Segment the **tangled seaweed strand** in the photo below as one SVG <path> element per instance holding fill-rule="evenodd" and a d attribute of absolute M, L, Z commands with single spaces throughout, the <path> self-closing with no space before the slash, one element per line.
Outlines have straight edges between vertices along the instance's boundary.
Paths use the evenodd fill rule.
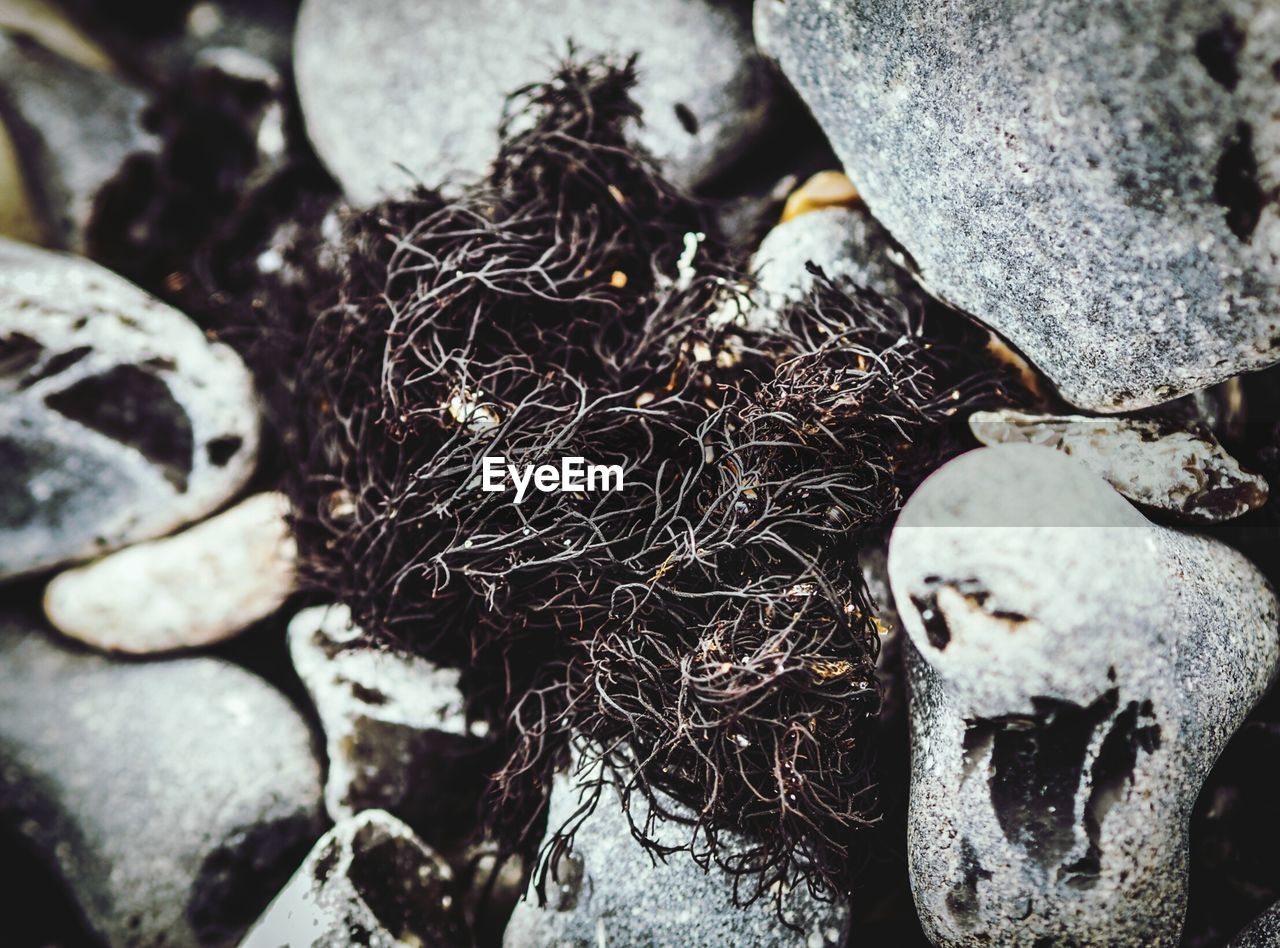
<path fill-rule="evenodd" d="M 629 96 L 634 65 L 565 64 L 551 82 L 529 87 L 513 98 L 499 158 L 487 182 L 450 201 L 431 191 L 374 209 L 355 223 L 340 303 L 319 315 L 304 361 L 301 428 L 311 452 L 292 487 L 304 567 L 311 583 L 346 602 L 367 631 L 463 669 L 471 714 L 491 721 L 509 756 L 493 779 L 492 819 L 508 841 L 536 834 L 550 779 L 574 735 L 606 761 L 619 786 L 664 813 L 660 790 L 694 807 L 687 850 L 732 872 L 746 900 L 804 879 L 821 894 L 850 888 L 858 831 L 876 818 L 871 731 L 879 703 L 874 672 L 879 640 L 856 554 L 932 462 L 927 433 L 962 408 L 999 394 L 994 375 L 975 373 L 973 340 L 954 348 L 926 340 L 920 312 L 825 279 L 768 334 L 714 327 L 717 307 L 751 304 L 744 275 L 714 242 L 699 208 L 667 185 L 623 135 L 639 113 Z M 479 487 L 486 454 L 523 466 L 575 455 L 625 469 L 625 490 L 579 494 L 486 492 Z M 572 839 L 574 824 L 558 828 L 541 864 L 541 878 Z M 633 833 L 656 854 L 669 853 L 648 824 L 632 822 Z"/>

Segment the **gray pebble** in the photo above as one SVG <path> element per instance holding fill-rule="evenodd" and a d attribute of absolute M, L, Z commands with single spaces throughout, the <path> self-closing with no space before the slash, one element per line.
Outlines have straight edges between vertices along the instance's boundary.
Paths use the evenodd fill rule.
<path fill-rule="evenodd" d="M 1211 523 L 1234 518 L 1265 504 L 1269 487 L 1264 477 L 1245 471 L 1204 425 L 1164 419 L 1037 415 L 1004 409 L 972 413 L 968 426 L 982 444 L 1027 443 L 1051 447 L 1080 460 L 1130 500 L 1192 521 Z"/>
<path fill-rule="evenodd" d="M 441 668 L 420 657 L 372 644 L 354 624 L 346 606 L 313 607 L 302 611 L 290 622 L 288 638 L 294 668 L 310 693 L 325 732 L 329 766 L 324 799 L 331 818 L 337 822 L 365 809 L 385 809 L 410 823 L 433 844 L 453 843 L 473 827 L 477 804 L 484 787 L 485 770 L 480 759 L 482 728 L 467 724 L 457 670 Z"/>
<path fill-rule="evenodd" d="M 92 929 L 110 945 L 222 946 L 234 944 L 322 830 L 320 774 L 307 725 L 282 695 L 256 676 L 221 660 L 197 658 L 151 663 L 122 663 L 62 646 L 34 621 L 10 614 L 0 619 L 0 820 L 16 829 L 61 876 Z"/>
<path fill-rule="evenodd" d="M 864 209 L 836 207 L 810 211 L 778 225 L 768 233 L 753 256 L 750 267 L 758 283 L 751 302 L 731 301 L 713 318 L 713 324 L 732 323 L 752 331 L 766 331 L 778 325 L 781 313 L 787 306 L 802 300 L 813 286 L 814 278 L 806 266 L 811 262 L 821 267 L 829 279 L 871 289 L 884 296 L 899 296 L 917 291 L 913 281 L 889 258 L 890 237 Z"/>
<path fill-rule="evenodd" d="M 497 131 L 506 96 L 526 84 L 548 80 L 572 38 L 581 55 L 639 53 L 640 82 L 634 94 L 644 110 L 643 125 L 636 129 L 637 141 L 661 160 L 672 180 L 690 186 L 715 174 L 761 132 L 771 99 L 767 73 L 754 50 L 744 7 L 712 0 L 525 0 L 475 0 L 466 4 L 405 0 L 305 0 L 294 39 L 298 90 L 311 141 L 352 202 L 362 204 L 403 192 L 420 182 L 430 186 L 479 177 L 497 156 Z"/>
<path fill-rule="evenodd" d="M 676 852 L 657 864 L 632 836 L 616 790 L 606 785 L 594 812 L 580 823 L 571 851 L 557 860 L 554 876 L 547 879 L 548 904 L 541 908 L 533 885 L 513 914 L 504 939 L 504 948 L 530 948 L 534 946 L 660 945 L 737 946 L 801 946 L 815 948 L 840 943 L 848 911 L 843 904 L 817 902 L 803 885 L 785 895 L 786 917 L 797 929 L 788 928 L 778 919 L 772 899 L 764 898 L 743 909 L 732 904 L 733 880 L 717 867 L 705 873 L 687 852 Z M 598 765 L 590 765 L 577 776 L 557 775 L 552 789 L 548 826 L 552 832 L 574 816 L 583 790 L 601 775 Z M 689 827 L 656 815 L 652 833 L 665 845 L 682 845 L 689 834 Z M 638 793 L 631 798 L 632 818 L 642 825 L 648 812 Z M 675 801 L 663 800 L 672 814 L 691 819 L 691 810 Z"/>
<path fill-rule="evenodd" d="M 237 355 L 224 344 L 212 343 L 185 317 L 104 268 L 78 258 L 0 239 L 0 465 L 7 473 L 0 485 L 0 579 L 42 570 L 164 534 L 212 512 L 237 493 L 252 474 L 259 442 L 259 406 L 249 373 Z"/>
<path fill-rule="evenodd" d="M 871 210 L 912 255 L 929 290 L 1002 332 L 1078 406 L 1101 411 L 1146 407 L 1277 361 L 1280 332 L 1280 120 L 1274 64 L 1280 57 L 1280 23 L 1271 0 L 1219 0 L 1213 3 L 1129 0 L 940 3 L 910 0 L 887 5 L 876 0 L 760 0 L 755 5 L 755 35 L 805 99 Z"/>
<path fill-rule="evenodd" d="M 94 212 L 94 202 L 103 186 L 116 177 L 130 153 L 153 151 L 159 143 L 143 126 L 146 93 L 113 76 L 78 63 L 48 50 L 25 35 L 0 31 L 0 119 L 9 131 L 35 212 L 44 227 L 46 243 L 83 254 L 88 252 L 87 232 Z"/>
<path fill-rule="evenodd" d="M 1280 948 L 1280 904 L 1273 906 L 1257 918 L 1231 942 L 1230 948 Z"/>
<path fill-rule="evenodd" d="M 1235 550 L 1212 539 L 1154 526 L 1082 463 L 1044 446 L 1006 445 L 974 451 L 947 464 L 922 485 L 905 507 L 891 538 L 889 565 L 891 585 L 907 632 L 913 757 L 908 844 L 913 893 L 927 935 L 941 946 L 1065 944 L 1174 946 L 1179 940 L 1187 894 L 1188 824 L 1200 787 L 1222 748 L 1272 681 L 1280 655 L 1275 594 L 1257 569 Z"/>
<path fill-rule="evenodd" d="M 368 810 L 341 822 L 320 839 L 297 872 L 244 939 L 239 948 L 393 948 L 400 945 L 433 948 L 468 945 L 450 868 L 403 823 L 381 810 Z"/>

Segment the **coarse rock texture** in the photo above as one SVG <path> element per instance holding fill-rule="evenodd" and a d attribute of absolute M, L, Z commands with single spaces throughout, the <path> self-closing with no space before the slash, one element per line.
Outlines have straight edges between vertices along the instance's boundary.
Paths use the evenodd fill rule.
<path fill-rule="evenodd" d="M 11 613 L 0 620 L 0 821 L 18 831 L 62 877 L 92 930 L 111 945 L 234 945 L 322 830 L 320 771 L 307 725 L 281 694 L 257 677 L 220 659 L 190 658 L 154 663 L 120 662 L 61 646 L 36 620 Z"/>
<path fill-rule="evenodd" d="M 97 196 L 104 185 L 117 176 L 129 155 L 154 149 L 158 142 L 144 126 L 145 93 L 115 76 L 88 67 L 50 51 L 26 35 L 0 30 L 0 121 L 6 126 L 46 242 L 79 253 L 87 252 L 87 236 Z"/>
<path fill-rule="evenodd" d="M 1156 418 L 1129 418 L 1041 415 L 1028 414 L 1009 409 L 976 412 L 969 417 L 969 428 L 982 444 L 1027 443 L 1048 446 L 1078 459 L 1130 500 L 1189 520 L 1210 523 L 1231 519 L 1263 505 L 1268 497 L 1268 484 L 1262 476 L 1245 471 L 1204 425 Z"/>
<path fill-rule="evenodd" d="M 496 157 L 504 97 L 529 83 L 542 81 L 573 40 L 581 56 L 639 53 L 640 81 L 634 95 L 645 111 L 635 139 L 660 159 L 669 179 L 690 186 L 717 173 L 763 131 L 771 98 L 769 73 L 754 49 L 745 5 L 709 0 L 539 0 L 476 0 L 465 4 L 408 0 L 305 0 L 294 39 L 298 90 L 310 137 L 320 155 L 355 204 L 403 193 L 420 181 L 429 186 L 478 178 Z"/>
<path fill-rule="evenodd" d="M 1272 0 L 1222 0 L 1212 3 L 1124 0 L 940 3 L 922 0 L 886 4 L 871 0 L 761 0 L 755 4 L 755 33 L 762 49 L 775 57 L 824 129 L 871 211 L 909 251 L 930 290 L 1004 334 L 1078 406 L 1105 412 L 1149 406 L 1280 360 L 1280 202 L 1280 118 L 1274 62 L 1280 58 L 1280 11 Z"/>
<path fill-rule="evenodd" d="M 530 946 L 665 945 L 731 946 L 735 948 L 802 945 L 817 947 L 840 944 L 848 910 L 843 904 L 818 902 L 801 886 L 785 895 L 785 916 L 792 929 L 779 919 L 774 901 L 767 895 L 746 908 L 733 906 L 733 879 L 715 865 L 706 873 L 685 850 L 658 862 L 633 838 L 616 789 L 611 784 L 604 787 L 594 811 L 579 824 L 570 850 L 555 857 L 546 882 L 547 905 L 540 907 L 535 880 L 511 917 L 503 943 L 506 948 L 526 948 Z M 603 775 L 598 763 L 579 771 L 576 761 L 571 775 L 558 774 L 553 785 L 547 826 L 553 832 L 575 816 L 583 797 Z M 663 804 L 676 819 L 650 812 L 631 814 L 636 824 L 643 824 L 646 814 L 655 820 L 651 835 L 663 845 L 682 845 L 690 829 L 679 821 L 693 816 L 687 807 L 669 798 Z M 632 810 L 646 806 L 638 793 L 629 799 Z"/>
<path fill-rule="evenodd" d="M 1272 680 L 1280 653 L 1275 595 L 1262 575 L 1237 551 L 1214 540 L 1153 525 L 1082 463 L 1039 445 L 1008 445 L 971 452 L 947 464 L 922 485 L 903 510 L 891 540 L 889 562 L 892 589 L 907 632 L 913 755 L 908 844 L 914 896 L 927 935 L 942 946 L 1059 944 L 1177 945 L 1186 902 L 1189 816 L 1202 784 L 1220 751 Z"/>
<path fill-rule="evenodd" d="M 230 347 L 211 342 L 183 315 L 101 267 L 84 260 L 0 239 L 0 466 L 7 475 L 0 483 L 0 580 L 91 557 L 133 542 L 160 536 L 217 509 L 241 489 L 252 472 L 259 442 L 259 406 L 248 371 Z"/>
<path fill-rule="evenodd" d="M 259 494 L 179 534 L 131 546 L 91 563 L 59 574 L 46 588 L 44 606 L 47 619 L 62 633 L 101 650 L 138 654 L 153 654 L 208 645 L 227 639 L 279 609 L 296 589 L 296 544 L 286 521 L 289 505 L 283 494 Z"/>
<path fill-rule="evenodd" d="M 450 867 L 415 836 L 412 830 L 390 814 L 370 809 L 341 822 L 319 840 L 296 873 L 247 935 L 239 948 L 323 948 L 415 946 L 445 948 L 469 944 Z"/>
<path fill-rule="evenodd" d="M 808 211 L 774 227 L 764 238 L 752 259 L 750 268 L 758 283 L 749 301 L 738 297 L 726 303 L 713 321 L 722 325 L 730 322 L 752 331 L 766 331 L 780 324 L 783 309 L 802 300 L 813 286 L 814 276 L 806 267 L 811 263 L 821 267 L 828 278 L 873 290 L 885 296 L 898 296 L 915 292 L 914 282 L 889 258 L 890 237 L 863 208 L 830 207 Z"/>
<path fill-rule="evenodd" d="M 1232 940 L 1230 948 L 1277 948 L 1280 944 L 1280 905 L 1275 905 L 1260 916 L 1243 931 Z"/>
<path fill-rule="evenodd" d="M 330 816 L 337 822 L 365 809 L 386 809 L 404 820 L 435 845 L 452 843 L 472 829 L 476 821 L 476 802 L 484 791 L 487 761 L 483 760 L 481 735 L 467 724 L 457 670 L 442 668 L 417 656 L 373 644 L 353 625 L 349 609 L 338 605 L 313 607 L 300 612 L 289 625 L 289 645 L 294 667 L 312 697 L 326 735 L 329 767 L 324 799 Z"/>

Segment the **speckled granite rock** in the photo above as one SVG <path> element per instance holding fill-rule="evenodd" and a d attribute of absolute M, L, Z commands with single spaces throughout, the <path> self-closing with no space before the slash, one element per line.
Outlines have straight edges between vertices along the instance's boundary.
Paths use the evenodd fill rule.
<path fill-rule="evenodd" d="M 1176 946 L 1185 909 L 1188 821 L 1202 783 L 1220 751 L 1273 678 L 1280 654 L 1275 593 L 1241 554 L 1214 540 L 1153 525 L 1084 465 L 1049 448 L 1007 444 L 971 452 L 947 464 L 922 485 L 903 510 L 890 542 L 890 581 L 909 639 L 913 762 L 908 843 L 913 890 L 925 931 L 936 944 L 946 946 L 1063 944 Z"/>
<path fill-rule="evenodd" d="M 290 508 L 283 494 L 259 494 L 177 535 L 128 547 L 89 564 L 58 574 L 47 587 L 43 601 L 47 618 L 61 632 L 100 650 L 137 654 L 150 654 L 204 646 L 225 640 L 279 609 L 295 589 L 296 545 L 285 518 Z"/>
<path fill-rule="evenodd" d="M 1276 905 L 1261 915 L 1243 931 L 1232 940 L 1230 948 L 1277 948 L 1280 944 L 1280 905 Z"/>
<path fill-rule="evenodd" d="M 84 254 L 94 202 L 102 186 L 118 174 L 128 154 L 154 148 L 157 140 L 143 126 L 146 94 L 122 80 L 53 53 L 26 36 L 0 31 L 0 118 L 11 135 L 27 189 L 43 228 L 46 242 Z"/>
<path fill-rule="evenodd" d="M 1213 3 L 1129 0 L 940 3 L 912 0 L 887 5 L 873 0 L 758 0 L 754 31 L 762 49 L 775 57 L 823 127 L 871 211 L 909 251 L 930 289 L 1004 334 L 1078 406 L 1103 411 L 1149 406 L 1280 359 L 1280 234 L 1280 117 L 1273 64 L 1280 56 L 1280 19 L 1271 0 L 1219 0 Z"/>
<path fill-rule="evenodd" d="M 687 853 L 676 853 L 656 864 L 632 836 L 617 793 L 607 786 L 594 812 L 578 827 L 572 851 L 558 859 L 554 876 L 547 879 L 548 904 L 541 908 L 533 885 L 511 917 L 503 943 L 506 948 L 552 945 L 591 948 L 598 945 L 697 945 L 706 947 L 801 946 L 812 948 L 840 944 L 847 913 L 844 905 L 816 902 L 802 886 L 787 894 L 787 917 L 798 929 L 787 928 L 778 918 L 772 902 L 765 898 L 744 909 L 732 905 L 732 880 L 716 867 L 706 874 Z M 552 789 L 548 825 L 552 831 L 564 824 L 578 810 L 580 789 L 599 777 L 599 769 L 591 767 L 576 777 L 558 774 Z M 663 842 L 678 845 L 687 840 L 687 826 L 659 819 L 653 834 Z M 671 812 L 681 814 L 689 811 L 671 800 Z M 637 794 L 630 803 L 633 808 L 645 806 Z M 635 820 L 643 822 L 643 814 L 632 812 Z"/>
<path fill-rule="evenodd" d="M 324 948 L 417 946 L 439 948 L 469 945 L 450 867 L 418 839 L 410 828 L 386 812 L 370 809 L 340 823 L 320 839 L 297 872 L 241 943 L 240 948 Z"/>
<path fill-rule="evenodd" d="M 184 316 L 101 267 L 84 260 L 0 239 L 0 466 L 7 474 L 0 484 L 0 579 L 33 572 L 164 534 L 221 506 L 245 484 L 255 464 L 259 429 L 258 403 L 248 371 L 229 347 L 208 342 L 201 331 Z"/>
<path fill-rule="evenodd" d="M 915 292 L 913 280 L 891 262 L 887 252 L 891 241 L 882 227 L 862 208 L 833 207 L 809 211 L 776 226 L 766 236 L 752 258 L 751 269 L 758 281 L 752 301 L 743 308 L 744 300 L 731 301 L 713 317 L 713 325 L 733 323 L 753 331 L 765 331 L 777 325 L 782 309 L 804 298 L 813 285 L 814 278 L 807 268 L 809 262 L 819 265 L 830 279 L 874 290 L 886 296 Z"/>
<path fill-rule="evenodd" d="M 0 619 L 0 820 L 22 834 L 63 877 L 92 929 L 111 945 L 234 945 L 322 830 L 320 774 L 307 725 L 283 697 L 258 677 L 220 660 L 194 658 L 155 663 L 122 663 L 63 647 L 34 620 L 8 614 Z"/>
<path fill-rule="evenodd" d="M 1239 516 L 1266 503 L 1269 488 L 1264 477 L 1245 471 L 1206 428 L 1192 423 L 1158 419 L 1036 415 L 1006 409 L 972 413 L 968 424 L 975 437 L 984 444 L 1029 443 L 1054 448 L 1081 461 L 1130 500 L 1198 522 L 1218 522 Z"/>
<path fill-rule="evenodd" d="M 325 797 L 328 813 L 336 822 L 364 809 L 385 809 L 408 822 L 435 846 L 453 842 L 473 828 L 487 773 L 479 724 L 473 729 L 466 721 L 458 671 L 438 667 L 425 659 L 371 643 L 352 622 L 348 608 L 334 605 L 304 609 L 289 624 L 289 645 L 294 667 L 313 699 L 325 732 L 329 763 Z"/>
<path fill-rule="evenodd" d="M 496 156 L 498 126 L 506 96 L 524 85 L 548 79 L 571 37 L 583 55 L 640 53 L 637 100 L 644 108 L 644 125 L 636 130 L 637 140 L 663 161 L 670 178 L 686 185 L 715 173 L 761 131 L 770 99 L 768 76 L 755 52 L 744 7 L 710 0 L 614 0 L 606 5 L 587 0 L 476 0 L 470 3 L 420 3 L 415 0 L 305 0 L 294 39 L 298 88 L 309 134 L 317 150 L 353 202 L 364 203 L 411 188 L 416 178 L 433 187 L 449 176 L 456 181 L 479 176 Z"/>

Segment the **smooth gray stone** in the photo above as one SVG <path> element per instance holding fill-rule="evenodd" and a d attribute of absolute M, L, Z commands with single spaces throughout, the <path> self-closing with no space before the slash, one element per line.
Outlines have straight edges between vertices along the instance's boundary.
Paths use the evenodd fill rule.
<path fill-rule="evenodd" d="M 458 670 L 442 668 L 420 657 L 370 642 L 353 622 L 346 606 L 315 606 L 299 612 L 289 624 L 288 639 L 293 666 L 312 698 L 325 734 L 329 766 L 324 794 L 329 816 L 337 822 L 365 809 L 384 809 L 409 823 L 433 845 L 452 844 L 474 827 L 478 801 L 485 791 L 488 763 L 482 756 L 484 727 L 467 722 Z"/>
<path fill-rule="evenodd" d="M 240 948 L 391 948 L 398 946 L 441 948 L 469 945 L 450 866 L 417 838 L 409 827 L 384 811 L 368 810 L 340 822 L 317 843 L 299 869 L 241 943 Z"/>
<path fill-rule="evenodd" d="M 972 413 L 968 422 L 973 435 L 983 444 L 1028 443 L 1051 447 L 1082 461 L 1130 500 L 1190 521 L 1213 523 L 1235 518 L 1266 503 L 1269 489 L 1266 479 L 1243 469 L 1203 424 L 1170 419 L 1035 415 L 1008 409 Z"/>
<path fill-rule="evenodd" d="M 554 877 L 547 877 L 548 905 L 540 907 L 533 882 L 523 901 L 517 905 L 505 932 L 504 948 L 526 948 L 549 945 L 594 948 L 598 945 L 695 945 L 707 947 L 800 946 L 811 948 L 840 944 L 847 917 L 845 904 L 816 902 L 803 885 L 786 895 L 786 916 L 799 930 L 788 928 L 778 919 L 772 898 L 763 898 L 743 909 L 732 904 L 733 880 L 715 866 L 705 873 L 687 852 L 677 852 L 656 863 L 633 837 L 616 790 L 607 785 L 594 812 L 580 823 L 571 851 L 558 859 Z M 548 820 L 549 833 L 554 831 L 575 815 L 583 790 L 600 777 L 599 765 L 591 765 L 579 775 L 558 774 L 553 785 Z M 687 840 L 688 826 L 658 818 L 652 833 L 666 845 L 680 845 Z M 647 813 L 639 793 L 631 798 L 634 820 L 642 825 Z M 667 799 L 671 812 L 692 818 L 689 808 Z"/>
<path fill-rule="evenodd" d="M 212 342 L 184 315 L 95 263 L 0 238 L 0 466 L 7 474 L 0 482 L 0 580 L 94 556 L 131 543 L 160 536 L 216 510 L 244 487 L 256 464 L 260 410 L 250 375 L 233 349 Z"/>
<path fill-rule="evenodd" d="M 43 225 L 49 244 L 82 254 L 87 253 L 87 235 L 99 191 L 120 172 L 129 154 L 157 149 L 157 139 L 142 126 L 147 97 L 144 92 L 118 78 L 90 68 L 50 51 L 24 35 L 0 31 L 0 120 L 9 131 L 35 211 Z"/>
<path fill-rule="evenodd" d="M 480 176 L 497 155 L 497 131 L 506 96 L 529 83 L 549 80 L 571 38 L 583 56 L 639 52 L 640 81 L 634 93 L 645 114 L 635 138 L 661 160 L 668 175 L 682 185 L 693 185 L 715 174 L 762 131 L 772 99 L 768 73 L 754 49 L 745 6 L 708 0 L 478 0 L 468 3 L 410 0 L 305 0 L 295 36 L 296 83 L 308 130 L 317 151 L 353 203 L 364 204 L 425 184 L 457 183 Z"/>
<path fill-rule="evenodd" d="M 260 678 L 222 660 L 194 658 L 152 663 L 117 662 L 62 645 L 35 620 L 8 614 L 0 620 L 0 819 L 18 831 L 61 876 L 92 929 L 110 945 L 222 946 L 234 944 L 322 830 L 320 771 L 307 725 L 283 696 Z"/>
<path fill-rule="evenodd" d="M 1280 23 L 1271 0 L 1106 0 L 940 3 L 935 0 L 758 0 L 754 27 L 761 49 L 775 57 L 821 125 L 874 215 L 911 254 L 929 291 L 978 317 L 1009 339 L 1078 406 L 1102 412 L 1145 407 L 1280 360 L 1280 202 L 1280 119 L 1274 63 L 1280 59 Z"/>
<path fill-rule="evenodd" d="M 802 300 L 813 287 L 814 277 L 806 267 L 811 262 L 820 266 L 831 281 L 871 289 L 888 298 L 918 292 L 911 278 L 889 259 L 890 237 L 864 208 L 831 207 L 810 211 L 778 225 L 767 234 L 752 258 L 751 270 L 756 279 L 756 289 L 750 304 L 738 299 L 726 304 L 712 320 L 713 325 L 731 323 L 753 331 L 767 331 L 778 326 L 784 308 Z"/>
<path fill-rule="evenodd" d="M 1274 905 L 1260 916 L 1232 940 L 1230 948 L 1280 948 L 1280 905 Z"/>
<path fill-rule="evenodd" d="M 939 946 L 1068 944 L 1170 946 L 1178 944 L 1186 904 L 1189 818 L 1203 782 L 1225 744 L 1272 682 L 1280 655 L 1276 598 L 1266 579 L 1242 554 L 1218 541 L 1153 525 L 1085 465 L 1050 448 L 1023 444 L 980 449 L 951 461 L 925 482 L 906 505 L 891 536 L 888 574 L 907 634 L 912 750 L 908 851 L 914 897 L 926 934 Z"/>

